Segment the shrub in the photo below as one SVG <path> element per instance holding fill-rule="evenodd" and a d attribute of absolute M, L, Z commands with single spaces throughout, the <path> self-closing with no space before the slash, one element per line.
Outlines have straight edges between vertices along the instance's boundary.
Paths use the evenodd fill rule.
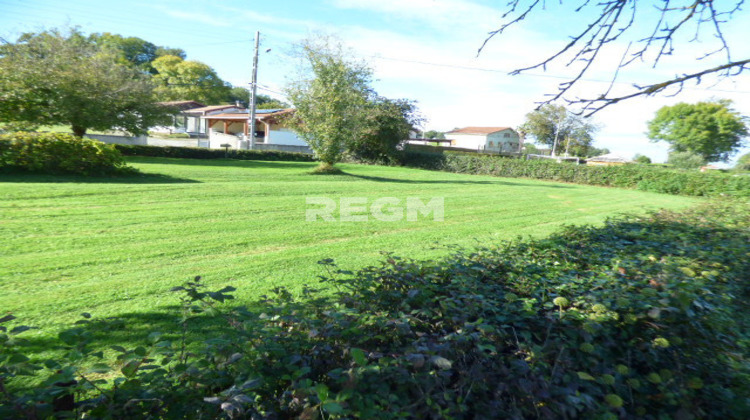
<path fill-rule="evenodd" d="M 75 396 L 79 415 L 112 418 L 398 418 L 749 418 L 748 320 L 750 229 L 748 205 L 735 202 L 681 214 L 668 213 L 610 221 L 601 227 L 570 228 L 550 238 L 461 252 L 441 261 L 416 262 L 388 255 L 380 266 L 366 268 L 355 274 L 338 269 L 330 259 L 319 262 L 329 273 L 322 278 L 340 291 L 326 299 L 307 287 L 298 298 L 280 287 L 250 310 L 220 305 L 231 298 L 232 287 L 208 293 L 198 279 L 173 290 L 183 295 L 183 332 L 194 318 L 231 325 L 231 333 L 201 338 L 200 348 L 186 347 L 185 335 L 170 338 L 153 332 L 146 345 L 131 349 L 115 346 L 117 370 L 100 362 L 81 369 L 82 361 L 102 357 L 87 346 L 92 331 L 109 328 L 93 321 L 87 313 L 76 327 L 59 335 L 68 354 L 43 364 L 56 372 L 34 390 L 13 386 L 14 378 L 41 368 L 27 358 L 21 336 L 27 327 L 5 328 L 0 336 L 0 383 L 7 391 L 0 395 L 0 417 L 45 417 Z M 109 372 L 115 380 L 93 379 L 94 374 Z"/>
<path fill-rule="evenodd" d="M 567 182 L 581 184 L 635 189 L 654 192 L 693 196 L 731 196 L 746 197 L 750 196 L 750 178 L 719 173 L 703 173 L 672 170 L 652 165 L 628 165 L 607 167 L 579 165 L 566 162 L 560 163 L 549 160 L 526 160 L 488 155 L 452 152 L 436 153 L 406 151 L 402 163 L 408 166 L 452 172 L 505 177 L 518 177 Z"/>
<path fill-rule="evenodd" d="M 686 151 L 681 152 L 673 152 L 669 154 L 668 159 L 668 163 L 675 167 L 675 168 L 689 170 L 696 169 L 706 164 L 706 160 L 701 156 L 697 154 Z"/>
<path fill-rule="evenodd" d="M 634 161 L 640 164 L 650 164 L 653 162 L 652 161 L 649 156 L 639 154 L 635 156 Z"/>
<path fill-rule="evenodd" d="M 221 149 L 194 148 L 188 147 L 166 147 L 135 145 L 120 145 L 118 144 L 114 145 L 124 156 L 130 156 L 163 157 L 178 158 L 201 159 L 222 159 L 227 157 L 225 150 Z M 240 160 L 288 161 L 309 162 L 315 161 L 312 155 L 301 153 L 277 151 L 247 150 L 230 150 L 228 157 Z"/>
<path fill-rule="evenodd" d="M 54 133 L 20 133 L 0 135 L 0 171 L 9 172 L 27 172 L 57 174 L 102 175 L 129 173 L 137 172 L 132 168 L 127 166 L 121 155 L 114 147 L 95 140 L 77 138 L 70 134 Z"/>

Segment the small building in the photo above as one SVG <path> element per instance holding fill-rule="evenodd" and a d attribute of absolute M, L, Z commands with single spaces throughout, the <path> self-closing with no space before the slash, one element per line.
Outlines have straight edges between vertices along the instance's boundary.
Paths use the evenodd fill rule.
<path fill-rule="evenodd" d="M 466 127 L 457 129 L 445 133 L 447 139 L 451 140 L 451 147 L 488 152 L 519 152 L 522 142 L 519 133 L 509 127 Z"/>
<path fill-rule="evenodd" d="M 200 117 L 203 121 L 208 130 L 209 143 L 211 148 L 222 148 L 221 144 L 229 144 L 232 148 L 247 149 L 256 144 L 265 144 L 293 146 L 308 146 L 306 142 L 299 138 L 296 133 L 285 124 L 284 118 L 295 110 L 287 109 L 256 110 L 256 128 L 252 145 L 249 144 L 250 116 L 247 109 L 238 109 L 228 112 L 214 113 Z"/>
<path fill-rule="evenodd" d="M 632 160 L 626 158 L 620 155 L 614 153 L 610 153 L 604 155 L 588 158 L 586 164 L 590 166 L 617 166 L 632 163 Z"/>
<path fill-rule="evenodd" d="M 205 121 L 200 118 L 204 116 L 224 112 L 232 112 L 241 109 L 238 105 L 215 105 L 207 106 L 196 101 L 170 101 L 166 102 L 158 102 L 162 105 L 178 109 L 179 113 L 174 116 L 172 125 L 155 127 L 151 128 L 151 131 L 168 134 L 183 133 L 190 135 L 192 137 L 207 137 L 208 133 Z"/>

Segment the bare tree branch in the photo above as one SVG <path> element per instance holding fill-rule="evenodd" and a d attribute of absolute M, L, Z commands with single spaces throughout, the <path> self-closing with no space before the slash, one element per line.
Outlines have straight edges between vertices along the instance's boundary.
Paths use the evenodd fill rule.
<path fill-rule="evenodd" d="M 510 74 L 515 76 L 536 68 L 546 70 L 549 64 L 565 59 L 565 67 L 582 64 L 570 79 L 559 84 L 557 93 L 551 95 L 540 106 L 561 99 L 572 105 L 578 105 L 583 108 L 581 112 L 590 115 L 613 104 L 639 96 L 650 96 L 674 86 L 678 94 L 689 80 L 698 84 L 708 75 L 716 75 L 720 78 L 733 77 L 747 70 L 750 59 L 734 61 L 722 27 L 744 6 L 745 0 L 722 1 L 716 0 L 656 0 L 652 3 L 657 12 L 652 28 L 645 37 L 630 39 L 626 50 L 615 71 L 611 82 L 606 91 L 597 97 L 569 99 L 564 98 L 591 70 L 593 63 L 599 59 L 604 49 L 625 38 L 636 31 L 636 23 L 640 24 L 645 15 L 637 13 L 636 0 L 580 0 L 579 4 L 571 10 L 576 13 L 585 10 L 597 9 L 594 16 L 567 44 L 545 59 L 536 64 L 514 70 Z M 725 63 L 717 66 L 690 73 L 657 83 L 642 86 L 634 85 L 635 91 L 625 95 L 612 96 L 613 87 L 622 69 L 637 61 L 645 62 L 650 61 L 655 69 L 662 58 L 673 54 L 678 37 L 690 25 L 694 25 L 694 33 L 690 42 L 700 41 L 702 28 L 710 28 L 711 35 L 719 44 L 718 48 L 703 55 L 698 61 L 722 52 L 725 57 Z M 534 13 L 540 13 L 546 6 L 544 0 L 509 0 L 507 4 L 509 9 L 501 18 L 506 21 L 497 30 L 490 32 L 478 50 L 479 55 L 487 47 L 490 40 Z M 640 0 L 639 5 L 643 5 L 644 1 Z M 639 46 L 632 50 L 634 44 Z"/>

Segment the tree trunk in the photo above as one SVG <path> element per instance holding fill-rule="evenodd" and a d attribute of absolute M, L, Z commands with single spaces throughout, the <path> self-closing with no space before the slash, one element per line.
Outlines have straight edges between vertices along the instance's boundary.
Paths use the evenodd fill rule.
<path fill-rule="evenodd" d="M 73 134 L 77 137 L 81 138 L 86 134 L 87 128 L 74 125 L 70 128 L 72 128 Z"/>

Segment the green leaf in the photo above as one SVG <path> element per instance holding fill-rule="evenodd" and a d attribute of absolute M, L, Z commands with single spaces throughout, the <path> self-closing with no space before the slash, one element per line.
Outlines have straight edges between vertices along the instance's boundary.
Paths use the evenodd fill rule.
<path fill-rule="evenodd" d="M 589 373 L 583 372 L 577 372 L 578 377 L 582 380 L 593 381 L 596 379 L 591 375 Z"/>
<path fill-rule="evenodd" d="M 316 393 L 319 400 L 320 401 L 322 402 L 327 400 L 329 395 L 329 391 L 328 387 L 324 384 L 318 384 L 315 388 Z"/>
<path fill-rule="evenodd" d="M 327 402 L 323 404 L 322 405 L 322 409 L 326 412 L 332 414 L 340 414 L 344 412 L 343 407 L 339 404 L 335 402 Z"/>
<path fill-rule="evenodd" d="M 452 365 L 451 361 L 443 357 L 439 356 L 432 356 L 429 361 L 441 369 L 445 370 L 450 369 L 451 369 Z"/>
<path fill-rule="evenodd" d="M 355 348 L 351 348 L 351 354 L 354 360 L 358 365 L 362 366 L 366 366 L 367 364 L 367 358 L 365 354 L 361 349 Z"/>
<path fill-rule="evenodd" d="M 96 363 L 86 372 L 91 373 L 97 373 L 101 374 L 108 373 L 111 369 L 109 365 L 102 363 Z"/>

